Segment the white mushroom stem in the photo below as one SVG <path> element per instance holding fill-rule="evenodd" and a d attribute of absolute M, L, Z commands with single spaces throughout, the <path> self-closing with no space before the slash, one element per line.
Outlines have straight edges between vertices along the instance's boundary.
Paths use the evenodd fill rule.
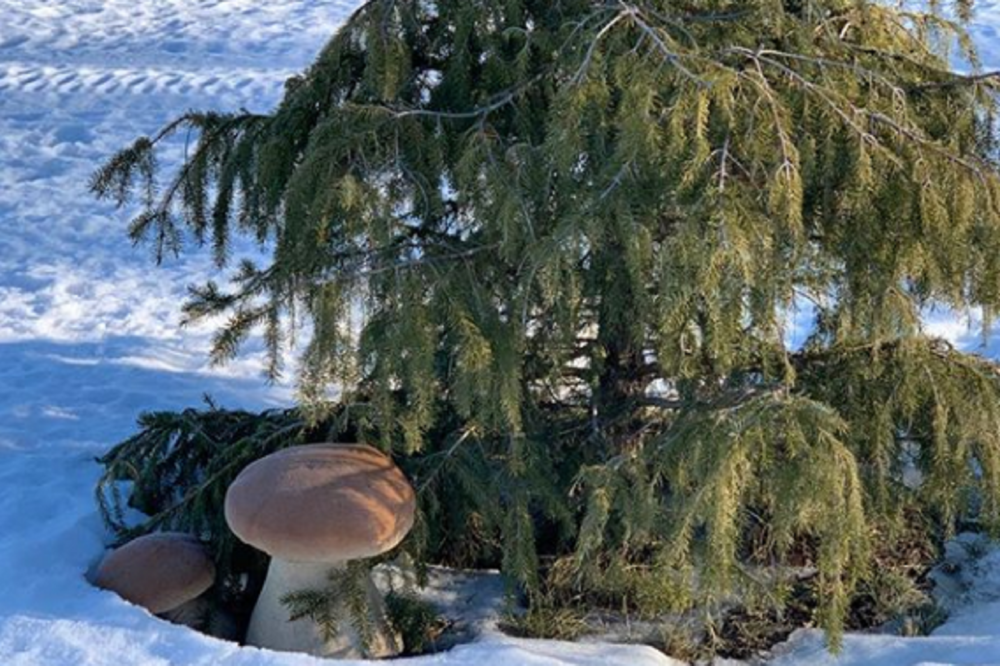
<path fill-rule="evenodd" d="M 332 563 L 295 562 L 272 557 L 264 585 L 250 621 L 246 642 L 251 645 L 282 651 L 299 651 L 319 656 L 347 659 L 387 656 L 398 652 L 398 640 L 384 623 L 384 602 L 373 582 L 368 580 L 369 604 L 374 631 L 374 639 L 367 655 L 363 653 L 360 639 L 346 608 L 339 623 L 337 635 L 329 641 L 325 640 L 322 628 L 309 616 L 290 621 L 291 608 L 280 600 L 284 597 L 295 592 L 326 589 L 331 585 L 330 574 L 345 567 L 347 562 Z"/>

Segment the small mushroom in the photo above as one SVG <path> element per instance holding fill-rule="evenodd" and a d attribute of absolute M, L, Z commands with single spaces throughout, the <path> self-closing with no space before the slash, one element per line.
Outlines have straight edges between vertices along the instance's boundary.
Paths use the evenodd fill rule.
<path fill-rule="evenodd" d="M 196 626 L 204 614 L 204 604 L 199 604 L 198 597 L 213 585 L 215 578 L 215 569 L 212 559 L 199 541 L 190 535 L 166 532 L 150 534 L 137 538 L 107 554 L 96 570 L 93 581 L 96 586 L 115 592 L 123 598 L 173 622 Z"/>
<path fill-rule="evenodd" d="M 240 473 L 227 491 L 224 510 L 228 524 L 238 538 L 272 556 L 267 576 L 249 624 L 247 643 L 276 650 L 305 652 L 318 656 L 345 658 L 390 656 L 399 652 L 399 640 L 385 622 L 384 602 L 371 580 L 367 581 L 369 606 L 374 634 L 366 655 L 346 609 L 333 639 L 325 638 L 321 627 L 308 617 L 290 620 L 290 610 L 281 599 L 293 592 L 327 589 L 331 582 L 330 574 L 345 567 L 348 561 L 376 556 L 397 546 L 414 524 L 415 495 L 411 485 L 389 457 L 366 445 L 315 444 L 288 448 L 255 461 Z"/>

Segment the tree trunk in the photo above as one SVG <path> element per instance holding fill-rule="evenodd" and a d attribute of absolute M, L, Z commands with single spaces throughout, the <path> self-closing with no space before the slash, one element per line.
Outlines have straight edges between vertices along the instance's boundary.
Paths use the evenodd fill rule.
<path fill-rule="evenodd" d="M 634 292 L 633 283 L 622 261 L 625 250 L 619 243 L 611 243 L 603 257 L 601 301 L 598 311 L 598 346 L 600 357 L 596 359 L 597 381 L 593 398 L 595 425 L 608 444 L 606 454 L 615 455 L 627 447 L 634 431 L 631 415 L 643 394 L 648 383 L 644 370 L 646 363 L 641 345 L 644 318 L 641 311 L 640 296 Z"/>

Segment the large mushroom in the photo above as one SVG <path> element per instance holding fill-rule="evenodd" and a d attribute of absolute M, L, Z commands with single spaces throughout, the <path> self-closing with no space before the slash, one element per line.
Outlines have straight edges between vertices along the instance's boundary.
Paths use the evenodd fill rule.
<path fill-rule="evenodd" d="M 252 615 L 247 635 L 248 644 L 284 651 L 300 651 L 319 656 L 346 658 L 390 656 L 399 652 L 399 641 L 385 621 L 384 602 L 373 583 L 367 580 L 370 623 L 375 631 L 366 651 L 345 607 L 332 638 L 309 616 L 291 620 L 290 608 L 281 600 L 291 593 L 326 589 L 332 584 L 331 574 L 346 567 L 348 561 L 376 556 L 398 546 L 413 525 L 415 501 L 414 489 L 389 457 L 365 445 L 316 444 L 287 448 L 253 462 L 240 473 L 226 493 L 225 516 L 230 527 L 239 539 L 269 554 L 272 558 L 264 585 Z"/>
<path fill-rule="evenodd" d="M 113 591 L 126 600 L 176 623 L 195 626 L 203 619 L 204 607 L 197 600 L 215 581 L 215 568 L 210 555 L 198 540 L 188 534 L 165 532 L 150 534 L 137 538 L 107 554 L 94 573 L 93 583 L 99 587 Z"/>

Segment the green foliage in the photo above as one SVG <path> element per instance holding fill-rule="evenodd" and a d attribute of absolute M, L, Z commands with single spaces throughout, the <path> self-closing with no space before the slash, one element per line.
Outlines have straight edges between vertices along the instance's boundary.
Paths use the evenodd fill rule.
<path fill-rule="evenodd" d="M 349 623 L 356 634 L 362 655 L 370 654 L 376 631 L 376 623 L 388 621 L 382 614 L 382 609 L 373 607 L 369 594 L 371 561 L 349 561 L 343 568 L 333 569 L 329 575 L 329 585 L 322 589 L 309 589 L 293 591 L 280 599 L 289 608 L 289 619 L 293 621 L 309 617 L 319 627 L 325 641 L 331 641 L 338 637 L 344 623 Z"/>
<path fill-rule="evenodd" d="M 591 630 L 583 618 L 581 609 L 569 606 L 540 603 L 534 605 L 524 613 L 510 614 L 503 619 L 500 626 L 505 632 L 517 636 L 521 636 L 559 640 L 574 640 L 587 633 Z"/>
<path fill-rule="evenodd" d="M 347 408 L 336 411 L 323 421 L 308 425 L 298 410 L 274 410 L 258 414 L 220 409 L 209 400 L 208 409 L 144 414 L 139 421 L 141 432 L 116 446 L 98 461 L 105 467 L 97 487 L 98 506 L 106 524 L 123 543 L 148 532 L 174 530 L 196 535 L 206 543 L 218 565 L 222 603 L 249 611 L 265 579 L 267 556 L 239 541 L 227 527 L 224 515 L 224 494 L 236 476 L 250 462 L 281 449 L 310 442 L 354 440 L 362 434 L 364 418 Z M 485 457 L 486 445 L 469 434 L 440 438 L 440 449 L 396 460 L 419 489 L 416 526 L 399 553 L 421 565 L 430 560 L 460 566 L 494 566 L 506 562 L 513 580 L 535 585 L 538 569 L 535 541 L 522 539 L 522 535 L 534 536 L 533 516 L 540 511 L 561 518 L 564 530 L 571 529 L 571 518 L 561 496 L 552 468 L 532 444 L 522 443 L 524 461 L 516 478 L 505 463 Z M 515 502 L 525 509 L 518 513 L 507 508 Z M 400 619 L 415 631 L 415 618 Z M 504 548 L 503 543 L 519 543 L 516 547 Z M 379 560 L 365 561 L 369 568 Z"/>
<path fill-rule="evenodd" d="M 358 438 L 401 453 L 422 493 L 420 524 L 410 547 L 419 560 L 498 564 L 536 600 L 547 583 L 654 607 L 715 606 L 752 588 L 747 568 L 801 557 L 814 567 L 820 621 L 836 645 L 850 601 L 872 570 L 871 535 L 892 533 L 908 511 L 943 536 L 961 519 L 1000 525 L 1000 430 L 997 374 L 991 365 L 925 338 L 919 324 L 921 309 L 933 303 L 993 313 L 1000 307 L 1000 185 L 995 118 L 997 78 L 979 70 L 965 29 L 938 6 L 821 0 L 756 3 L 461 1 L 370 0 L 343 25 L 307 72 L 289 81 L 282 104 L 270 114 L 191 113 L 113 157 L 93 178 L 94 192 L 123 206 L 138 195 L 132 238 L 152 244 L 157 261 L 194 244 L 211 243 L 232 284 L 193 287 L 185 312 L 191 320 L 224 315 L 213 358 L 224 363 L 255 330 L 263 334 L 276 376 L 303 320 L 309 325 L 300 365 L 301 414 L 310 425 L 347 412 Z M 783 327 L 790 307 L 805 298 L 816 303 L 815 333 L 801 353 L 786 349 Z M 155 159 L 160 144 L 181 131 L 199 137 L 183 165 L 163 175 Z M 128 461 L 170 460 L 153 438 L 130 443 L 115 478 L 147 477 L 150 469 L 126 470 Z M 236 236 L 253 237 L 270 255 L 260 265 L 232 256 Z M 230 473 L 191 454 L 190 462 L 208 469 L 209 486 Z M 242 445 L 231 453 L 244 462 L 266 451 Z M 955 54 L 973 63 L 970 75 L 950 69 Z M 669 590 L 640 584 L 643 577 L 670 581 Z M 209 450 L 192 434 L 181 447 Z M 916 488 L 903 482 L 911 470 L 923 477 Z M 176 513 L 198 514 L 190 502 Z"/>
<path fill-rule="evenodd" d="M 933 601 L 922 591 L 918 587 L 912 579 L 898 571 L 890 570 L 874 572 L 872 586 L 873 613 L 880 624 L 899 618 L 906 618 L 909 613 L 915 609 L 922 610 L 934 607 Z"/>
<path fill-rule="evenodd" d="M 950 532 L 959 518 L 968 518 L 975 497 L 975 518 L 994 534 L 1000 526 L 997 502 L 1000 497 L 997 454 L 1000 450 L 1000 375 L 993 362 L 954 351 L 946 342 L 911 339 L 847 352 L 819 353 L 806 351 L 800 376 L 802 383 L 812 395 L 836 408 L 852 427 L 847 434 L 850 447 L 868 478 L 869 503 L 876 512 L 897 522 L 905 519 L 903 512 L 917 502 Z M 902 481 L 908 467 L 923 477 L 919 489 L 907 489 Z"/>
<path fill-rule="evenodd" d="M 432 651 L 434 640 L 444 626 L 443 621 L 433 605 L 421 600 L 414 595 L 403 592 L 390 592 L 386 597 L 386 610 L 390 626 L 400 635 L 403 645 L 403 654 L 414 655 Z"/>
<path fill-rule="evenodd" d="M 241 574 L 251 574 L 250 590 L 259 590 L 266 567 L 266 556 L 242 544 L 226 526 L 223 509 L 226 490 L 239 472 L 252 461 L 279 449 L 302 442 L 305 434 L 302 418 L 293 412 L 273 411 L 257 415 L 219 410 L 209 401 L 209 409 L 150 413 L 140 416 L 140 433 L 114 447 L 98 461 L 105 467 L 96 489 L 97 503 L 105 522 L 123 543 L 143 534 L 158 531 L 178 531 L 193 535 L 206 542 L 215 559 L 223 595 L 239 599 L 247 590 L 240 580 Z M 144 513 L 143 519 L 137 522 L 129 508 Z"/>

